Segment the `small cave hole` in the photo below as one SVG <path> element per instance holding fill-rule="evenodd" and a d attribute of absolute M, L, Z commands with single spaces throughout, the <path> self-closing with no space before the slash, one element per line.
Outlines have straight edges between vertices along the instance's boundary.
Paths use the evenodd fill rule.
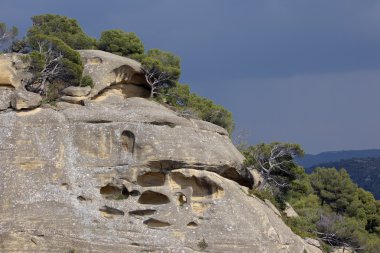
<path fill-rule="evenodd" d="M 144 209 L 146 210 L 137 210 L 131 211 L 130 210 L 129 215 L 136 216 L 143 216 L 152 215 L 156 213 L 156 210 L 148 209 Z"/>
<path fill-rule="evenodd" d="M 88 201 L 92 201 L 90 200 L 92 199 L 88 198 L 85 197 L 81 195 L 77 197 L 77 200 L 81 202 Z"/>
<path fill-rule="evenodd" d="M 125 214 L 124 212 L 118 209 L 107 206 L 104 206 L 100 208 L 99 211 L 102 212 L 103 216 L 108 217 L 115 215 L 122 216 Z"/>
<path fill-rule="evenodd" d="M 124 186 L 121 188 L 114 186 L 110 184 L 108 184 L 105 186 L 100 188 L 100 194 L 102 194 L 106 199 L 121 200 L 126 199 L 128 198 L 130 193 L 129 193 L 128 189 Z"/>
<path fill-rule="evenodd" d="M 100 194 L 105 195 L 111 195 L 115 194 L 120 193 L 121 189 L 115 186 L 113 186 L 109 184 L 108 184 L 105 186 L 100 188 Z"/>
<path fill-rule="evenodd" d="M 161 193 L 148 190 L 148 191 L 143 192 L 138 200 L 138 203 L 142 204 L 146 204 L 157 205 L 166 204 L 170 202 L 169 198 L 165 195 Z"/>
<path fill-rule="evenodd" d="M 67 190 L 69 189 L 69 185 L 66 183 L 62 183 L 61 186 L 62 189 Z"/>
<path fill-rule="evenodd" d="M 189 222 L 187 225 L 187 227 L 191 228 L 195 228 L 199 226 L 198 225 L 196 222 L 192 221 L 193 222 Z"/>
<path fill-rule="evenodd" d="M 146 173 L 137 177 L 137 182 L 140 186 L 147 187 L 152 187 L 163 186 L 165 183 L 165 174 L 160 172 L 148 172 Z"/>
<path fill-rule="evenodd" d="M 178 200 L 178 204 L 181 206 L 185 205 L 187 202 L 187 198 L 183 193 L 179 193 L 177 200 Z"/>
<path fill-rule="evenodd" d="M 133 190 L 130 192 L 130 196 L 135 197 L 139 196 L 141 193 L 137 190 Z"/>
<path fill-rule="evenodd" d="M 200 177 L 194 176 L 194 175 L 189 177 L 180 172 L 172 172 L 171 177 L 175 183 L 183 189 L 188 188 L 186 187 L 191 187 L 193 191 L 192 196 L 192 198 L 198 198 L 202 199 L 207 198 L 219 198 L 224 195 L 224 191 L 222 187 L 221 187 L 208 177 Z"/>
<path fill-rule="evenodd" d="M 135 139 L 135 135 L 130 131 L 127 130 L 123 132 L 121 136 L 121 140 L 122 144 L 124 147 L 128 152 L 133 154 L 134 153 Z"/>
<path fill-rule="evenodd" d="M 143 223 L 149 227 L 155 228 L 162 227 L 167 227 L 171 225 L 170 223 L 162 221 L 152 218 L 149 219 L 144 221 Z"/>

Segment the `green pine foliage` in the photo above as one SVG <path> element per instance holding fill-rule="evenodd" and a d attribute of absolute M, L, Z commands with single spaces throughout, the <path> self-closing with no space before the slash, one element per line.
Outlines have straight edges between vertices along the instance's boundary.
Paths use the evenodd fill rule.
<path fill-rule="evenodd" d="M 162 72 L 168 73 L 172 81 L 175 82 L 180 78 L 181 70 L 180 62 L 180 58 L 174 54 L 169 52 L 157 49 L 152 49 L 148 50 L 145 56 L 141 61 L 144 69 L 151 69 L 155 68 L 161 71 Z"/>
<path fill-rule="evenodd" d="M 331 168 L 318 168 L 311 175 L 304 178 L 312 186 L 313 192 L 305 191 L 305 196 L 300 197 L 300 194 L 291 193 L 287 196 L 288 200 L 300 216 L 294 220 L 289 218 L 288 223 L 297 233 L 310 233 L 317 237 L 323 238 L 326 234 L 334 235 L 330 241 L 325 241 L 326 243 L 334 245 L 349 245 L 354 248 L 359 252 L 376 252 L 374 245 L 379 245 L 380 241 L 379 232 L 380 211 L 378 201 L 376 201 L 371 193 L 364 190 L 353 183 L 348 174 L 344 169 L 338 170 Z"/>
<path fill-rule="evenodd" d="M 354 182 L 358 184 L 361 187 L 373 193 L 376 199 L 380 199 L 380 177 L 378 176 L 380 172 L 380 157 L 365 157 L 361 158 L 357 158 L 345 159 L 338 161 L 334 162 L 322 163 L 317 166 L 318 167 L 333 168 L 331 167 L 338 168 L 345 168 Z M 314 168 L 309 171 L 311 172 Z"/>
<path fill-rule="evenodd" d="M 302 167 L 296 166 L 295 175 L 288 179 L 290 183 L 288 188 L 280 188 L 283 200 L 289 203 L 296 211 L 300 217 L 287 218 L 284 214 L 284 220 L 294 232 L 303 237 L 309 237 L 318 239 L 321 241 L 326 252 L 334 246 L 349 246 L 354 248 L 357 252 L 364 253 L 377 253 L 380 246 L 380 201 L 377 201 L 371 193 L 357 186 L 351 179 L 347 171 L 343 169 L 337 170 L 334 168 L 316 168 L 312 174 L 306 174 Z M 269 188 L 257 192 L 261 189 L 253 189 L 251 192 L 260 197 L 271 201 L 281 210 L 278 193 Z M 258 146 L 244 148 L 243 153 L 246 158 L 246 162 L 247 166 L 254 166 L 257 170 L 255 158 L 252 154 L 252 150 L 257 150 Z"/>
<path fill-rule="evenodd" d="M 113 30 L 109 30 L 102 32 L 100 39 L 97 45 L 98 49 L 105 51 L 122 56 L 126 56 L 130 58 L 137 59 L 141 58 L 144 53 L 144 46 L 142 42 L 135 33 L 131 32 L 126 32 L 122 30 L 115 29 Z"/>
<path fill-rule="evenodd" d="M 148 74 L 152 74 L 152 78 L 149 78 L 151 81 L 160 79 L 161 74 L 164 74 L 161 78 L 162 81 L 158 83 L 157 87 L 153 87 L 153 89 L 157 89 L 159 91 L 157 93 L 151 94 L 155 97 L 159 96 L 164 91 L 175 86 L 178 81 L 180 77 L 181 71 L 180 58 L 174 54 L 169 52 L 156 49 L 149 49 L 146 54 L 140 57 L 140 59 L 144 72 Z"/>
<path fill-rule="evenodd" d="M 169 89 L 164 90 L 158 97 L 157 100 L 168 104 L 173 107 L 180 112 L 183 116 L 192 117 L 198 118 L 212 123 L 220 126 L 224 128 L 231 134 L 235 126 L 232 113 L 222 106 L 216 104 L 211 100 L 190 92 L 190 87 L 187 85 L 181 84 L 177 82 L 174 86 Z"/>
<path fill-rule="evenodd" d="M 140 61 L 143 69 L 147 73 L 153 73 L 150 80 L 155 80 L 164 77 L 152 90 L 152 97 L 157 101 L 168 105 L 177 110 L 184 116 L 198 118 L 215 124 L 224 128 L 231 134 L 234 128 L 233 114 L 220 105 L 216 104 L 211 100 L 190 92 L 189 86 L 178 83 L 181 73 L 181 59 L 173 53 L 157 49 L 150 49 L 145 52 L 144 45 L 135 33 L 115 29 L 104 31 L 98 41 L 86 35 L 76 20 L 61 15 L 45 14 L 32 17 L 33 24 L 24 40 L 14 41 L 9 50 L 13 52 L 27 53 L 26 59 L 31 61 L 30 69 L 35 75 L 29 86 L 31 91 L 46 95 L 53 94 L 48 100 L 50 102 L 59 97 L 60 91 L 67 85 L 94 86 L 93 82 L 89 76 L 82 76 L 83 66 L 77 49 L 88 49 L 97 48 L 101 50 Z M 45 66 L 47 57 L 46 53 L 50 48 L 55 55 L 62 54 L 59 64 L 64 70 L 57 76 L 51 77 L 47 80 L 48 86 L 40 90 L 38 84 L 42 80 L 41 72 Z M 0 32 L 7 32 L 5 24 L 0 24 Z M 33 85 L 38 87 L 33 89 Z"/>
<path fill-rule="evenodd" d="M 51 36 L 60 39 L 73 49 L 89 49 L 94 48 L 96 40 L 86 35 L 75 19 L 71 19 L 67 17 L 59 15 L 47 14 L 32 17 L 33 26 L 27 31 L 27 37 L 32 37 L 41 34 Z"/>
<path fill-rule="evenodd" d="M 81 88 L 82 87 L 89 86 L 92 88 L 94 85 L 94 83 L 91 77 L 87 75 L 84 76 L 83 75 L 80 83 Z"/>
<path fill-rule="evenodd" d="M 60 65 L 63 67 L 64 71 L 60 74 L 58 78 L 69 83 L 73 85 L 79 85 L 82 76 L 83 68 L 80 56 L 78 52 L 70 47 L 65 42 L 60 39 L 56 37 L 42 34 L 37 34 L 28 37 L 28 41 L 32 51 L 30 54 L 32 61 L 31 68 L 37 73 L 42 70 L 44 63 L 46 59 L 46 54 L 43 53 L 52 50 L 56 55 L 61 54 Z"/>

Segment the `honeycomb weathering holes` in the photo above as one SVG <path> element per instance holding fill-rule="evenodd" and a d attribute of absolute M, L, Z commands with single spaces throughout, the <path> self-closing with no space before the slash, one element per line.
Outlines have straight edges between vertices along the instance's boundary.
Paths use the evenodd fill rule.
<path fill-rule="evenodd" d="M 129 197 L 130 193 L 126 187 L 125 186 L 119 187 L 109 184 L 108 184 L 105 186 L 100 188 L 100 194 L 102 194 L 106 199 L 110 199 L 119 200 L 126 199 Z"/>
<path fill-rule="evenodd" d="M 223 188 L 221 187 L 208 177 L 198 177 L 193 175 L 188 177 L 183 174 L 179 172 L 173 172 L 171 175 L 171 179 L 182 189 L 184 189 L 188 187 L 191 187 L 193 191 L 192 196 L 193 197 L 197 198 L 201 198 L 210 197 L 219 198 L 224 192 Z"/>
<path fill-rule="evenodd" d="M 161 193 L 149 190 L 144 192 L 143 192 L 138 200 L 138 203 L 143 204 L 157 205 L 166 204 L 170 202 L 169 198 L 165 195 Z"/>
<path fill-rule="evenodd" d="M 165 183 L 165 174 L 160 172 L 148 172 L 146 173 L 138 176 L 137 179 L 137 183 L 141 186 L 146 187 L 159 186 L 163 186 Z"/>
<path fill-rule="evenodd" d="M 143 223 L 149 227 L 155 228 L 160 227 L 166 227 L 171 225 L 170 223 L 162 221 L 152 218 L 149 219 L 144 221 Z"/>

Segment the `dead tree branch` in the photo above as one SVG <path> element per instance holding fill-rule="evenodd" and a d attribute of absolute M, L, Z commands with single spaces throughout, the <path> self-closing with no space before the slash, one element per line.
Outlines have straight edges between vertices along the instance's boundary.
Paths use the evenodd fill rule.
<path fill-rule="evenodd" d="M 151 93 L 150 97 L 152 97 L 157 96 L 162 88 L 166 88 L 170 86 L 170 80 L 172 76 L 166 72 L 161 71 L 157 68 L 154 67 L 149 69 L 145 68 L 143 69 L 146 81 L 149 85 L 151 89 Z"/>
<path fill-rule="evenodd" d="M 31 83 L 26 86 L 29 91 L 35 92 L 40 94 L 45 95 L 47 91 L 47 83 L 58 77 L 63 73 L 64 69 L 60 61 L 63 57 L 62 53 L 54 49 L 52 43 L 45 41 L 39 41 L 38 44 L 39 53 L 43 55 L 44 59 L 44 63 L 42 69 L 35 76 Z"/>

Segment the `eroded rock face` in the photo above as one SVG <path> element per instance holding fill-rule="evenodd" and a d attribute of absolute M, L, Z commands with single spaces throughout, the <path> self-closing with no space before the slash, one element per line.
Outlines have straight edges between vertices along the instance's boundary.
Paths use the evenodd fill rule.
<path fill-rule="evenodd" d="M 73 104 L 82 104 L 87 100 L 106 100 L 114 102 L 116 100 L 124 100 L 131 97 L 137 97 L 150 98 L 150 88 L 145 79 L 140 63 L 134 60 L 98 50 L 79 50 L 84 66 L 84 70 L 83 75 L 87 75 L 91 77 L 94 83 L 94 87 L 78 87 L 70 86 L 63 90 L 60 101 Z M 32 73 L 28 72 L 30 63 L 26 55 L 14 53 L 0 55 L 0 111 L 8 109 L 9 100 L 9 96 L 20 98 L 15 104 L 14 108 L 20 109 L 29 109 L 38 106 L 36 102 L 37 96 L 27 95 L 25 86 L 33 77 Z M 2 91 L 7 88 L 7 91 Z"/>
<path fill-rule="evenodd" d="M 92 89 L 89 97 L 92 98 L 102 93 L 115 89 L 123 93 L 125 98 L 132 97 L 143 97 L 148 98 L 150 95 L 150 89 L 143 74 L 140 63 L 134 60 L 99 50 L 79 50 L 79 52 L 85 65 L 84 74 L 91 76 L 94 82 L 94 88 Z"/>
<path fill-rule="evenodd" d="M 12 94 L 11 99 L 11 107 L 17 110 L 28 109 L 32 109 L 37 107 L 41 104 L 42 98 L 39 94 L 34 93 L 23 90 L 17 90 Z"/>
<path fill-rule="evenodd" d="M 121 102 L 87 101 L 84 106 L 62 106 L 57 109 L 42 108 L 26 111 L 3 111 L 0 116 L 0 252 L 7 252 L 119 252 L 199 252 L 204 245 L 203 238 L 207 244 L 206 252 L 320 252 L 320 250 L 306 243 L 292 232 L 264 202 L 246 194 L 246 188 L 239 184 L 253 184 L 250 173 L 242 169 L 243 157 L 232 144 L 225 130 L 217 126 L 205 122 L 178 117 L 176 113 L 154 102 L 141 98 L 130 98 Z"/>
<path fill-rule="evenodd" d="M 28 63 L 24 61 L 21 54 L 11 53 L 13 54 L 0 54 L 0 87 L 7 87 L 15 89 L 23 89 L 23 80 L 26 80 L 32 76 L 28 71 Z"/>
<path fill-rule="evenodd" d="M 139 63 L 130 59 L 95 50 L 79 51 L 85 64 L 85 74 L 90 75 L 94 81 L 94 88 L 68 87 L 55 107 L 47 104 L 40 106 L 42 96 L 26 91 L 23 85 L 30 76 L 27 65 L 18 54 L 0 55 L 0 252 L 247 252 L 298 252 L 321 253 L 319 249 L 306 243 L 289 229 L 267 204 L 246 194 L 247 187 L 260 182 L 253 173 L 243 168 L 243 157 L 232 144 L 225 129 L 204 121 L 180 117 L 173 111 L 155 102 L 146 99 L 150 94 Z"/>

